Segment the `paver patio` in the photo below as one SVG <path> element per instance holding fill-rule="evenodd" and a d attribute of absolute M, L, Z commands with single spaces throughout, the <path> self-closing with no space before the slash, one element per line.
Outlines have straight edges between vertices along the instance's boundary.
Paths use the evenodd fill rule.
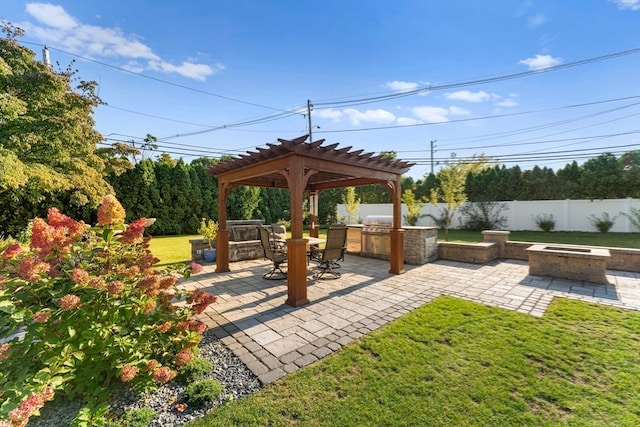
<path fill-rule="evenodd" d="M 484 265 L 447 261 L 440 261 L 419 266 L 405 265 L 406 273 L 399 275 L 390 274 L 388 261 L 347 255 L 342 268 L 342 277 L 336 280 L 313 280 L 313 265 L 308 269 L 309 280 L 308 290 L 309 304 L 295 308 L 285 304 L 287 296 L 287 281 L 264 280 L 262 276 L 270 268 L 270 262 L 265 260 L 242 261 L 230 264 L 232 272 L 214 273 L 215 265 L 206 265 L 202 273 L 194 276 L 182 285 L 190 289 L 201 288 L 219 297 L 218 302 L 211 305 L 201 316 L 217 337 L 239 357 L 263 383 L 270 383 L 339 349 L 343 346 L 441 295 L 448 295 L 541 317 L 553 298 L 560 296 L 636 310 L 640 310 L 640 273 L 607 270 L 608 285 L 529 275 L 526 261 L 504 260 Z"/>

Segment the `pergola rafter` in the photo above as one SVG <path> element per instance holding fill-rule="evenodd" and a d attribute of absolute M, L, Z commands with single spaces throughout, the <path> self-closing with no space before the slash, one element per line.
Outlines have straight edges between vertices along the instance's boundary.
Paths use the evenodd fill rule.
<path fill-rule="evenodd" d="M 391 191 L 393 203 L 393 227 L 391 233 L 390 273 L 399 274 L 403 272 L 403 236 L 401 226 L 401 188 L 400 183 L 401 175 L 407 172 L 414 164 L 369 153 L 363 153 L 363 149 L 351 151 L 351 146 L 338 149 L 339 143 L 323 145 L 324 139 L 306 143 L 308 134 L 292 140 L 278 139 L 279 144 L 268 143 L 266 148 L 259 147 L 235 158 L 210 167 L 206 170 L 218 178 L 219 194 L 219 204 L 218 209 L 219 229 L 217 243 L 217 272 L 229 272 L 229 232 L 226 228 L 226 204 L 229 193 L 239 185 L 289 189 L 291 196 L 291 228 L 292 238 L 287 240 L 288 252 L 288 293 L 287 304 L 298 306 L 308 303 L 306 292 L 306 239 L 302 238 L 303 195 L 308 192 L 311 202 L 311 236 L 318 237 L 317 211 L 318 193 L 326 189 L 375 184 L 381 184 Z"/>

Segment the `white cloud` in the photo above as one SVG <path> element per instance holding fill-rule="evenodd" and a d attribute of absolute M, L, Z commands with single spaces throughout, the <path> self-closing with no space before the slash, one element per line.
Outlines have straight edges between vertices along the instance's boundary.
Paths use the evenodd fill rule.
<path fill-rule="evenodd" d="M 420 107 L 415 107 L 412 109 L 412 113 L 421 120 L 428 123 L 448 122 L 449 120 L 448 116 L 449 110 L 441 107 L 425 106 Z"/>
<path fill-rule="evenodd" d="M 224 69 L 224 65 L 218 64 L 212 66 L 191 61 L 184 61 L 179 65 L 173 64 L 154 53 L 151 48 L 132 35 L 128 35 L 118 28 L 102 27 L 80 23 L 60 6 L 44 3 L 27 3 L 26 12 L 36 20 L 38 24 L 26 23 L 22 24 L 29 33 L 49 44 L 72 53 L 95 58 L 105 57 L 122 59 L 127 61 L 123 67 L 128 70 L 138 72 L 148 69 L 165 73 L 175 73 L 187 78 L 203 81 L 208 77 Z M 147 60 L 146 65 L 135 60 Z"/>
<path fill-rule="evenodd" d="M 618 5 L 619 8 L 624 10 L 625 9 L 629 9 L 635 11 L 640 10 L 640 0 L 609 0 L 611 1 Z"/>
<path fill-rule="evenodd" d="M 139 62 L 135 61 L 128 61 L 128 62 L 120 67 L 124 69 L 135 73 L 140 73 L 144 71 L 144 68 Z"/>
<path fill-rule="evenodd" d="M 549 55 L 541 55 L 537 54 L 534 58 L 528 58 L 524 60 L 519 61 L 520 64 L 528 65 L 529 70 L 540 70 L 551 67 L 559 65 L 563 62 L 561 58 L 555 58 Z"/>
<path fill-rule="evenodd" d="M 508 98 L 504 100 L 497 103 L 496 104 L 497 106 L 504 107 L 514 107 L 518 105 L 517 101 L 516 101 L 512 98 Z"/>
<path fill-rule="evenodd" d="M 528 19 L 529 25 L 531 27 L 537 27 L 547 22 L 547 18 L 542 14 L 538 14 Z"/>
<path fill-rule="evenodd" d="M 54 28 L 66 30 L 72 29 L 78 25 L 77 21 L 71 16 L 60 6 L 50 4 L 36 3 L 28 3 L 26 6 L 26 12 L 32 16 L 41 23 Z"/>
<path fill-rule="evenodd" d="M 344 118 L 349 120 L 352 125 L 359 125 L 363 122 L 367 122 L 383 124 L 388 124 L 392 123 L 396 120 L 396 116 L 392 113 L 388 111 L 380 109 L 374 110 L 361 111 L 351 108 L 342 110 L 328 109 L 322 109 L 314 112 L 314 116 L 329 119 L 335 122 L 339 122 Z"/>
<path fill-rule="evenodd" d="M 469 115 L 470 113 L 471 112 L 467 110 L 459 107 L 454 106 L 450 106 L 448 110 L 451 115 Z"/>
<path fill-rule="evenodd" d="M 183 76 L 197 80 L 204 81 L 210 75 L 215 74 L 216 71 L 223 70 L 225 66 L 217 65 L 215 69 L 205 64 L 197 64 L 189 62 L 184 62 L 178 66 L 172 64 L 164 61 L 150 61 L 148 65 L 150 69 L 167 73 L 177 73 Z"/>
<path fill-rule="evenodd" d="M 410 91 L 419 90 L 416 94 L 420 96 L 425 96 L 429 93 L 429 89 L 430 83 L 425 81 L 411 82 L 399 81 L 398 80 L 394 81 L 385 83 L 384 87 L 391 90 L 401 92 L 408 92 Z M 422 88 L 421 90 L 418 89 Z"/>
<path fill-rule="evenodd" d="M 475 103 L 489 101 L 493 96 L 483 91 L 473 92 L 462 90 L 464 91 L 451 92 L 444 95 L 446 99 L 453 100 L 457 100 Z"/>
<path fill-rule="evenodd" d="M 414 118 L 406 117 L 398 117 L 397 120 L 397 124 L 401 126 L 407 126 L 419 124 L 422 122 Z"/>
<path fill-rule="evenodd" d="M 315 111 L 314 112 L 314 116 L 317 117 L 323 118 L 330 119 L 335 122 L 339 122 L 344 115 L 343 115 L 342 111 L 329 108 L 330 109 L 322 109 Z"/>
<path fill-rule="evenodd" d="M 362 122 L 368 122 L 384 124 L 388 124 L 393 122 L 396 118 L 394 114 L 385 110 L 380 109 L 374 110 L 369 110 L 362 112 L 356 109 L 349 108 L 342 111 L 346 117 L 347 116 L 353 125 L 358 125 Z"/>
<path fill-rule="evenodd" d="M 395 91 L 404 92 L 409 91 L 415 89 L 419 87 L 419 84 L 416 82 L 409 82 L 399 81 L 395 81 L 386 83 L 385 86 L 387 88 Z"/>

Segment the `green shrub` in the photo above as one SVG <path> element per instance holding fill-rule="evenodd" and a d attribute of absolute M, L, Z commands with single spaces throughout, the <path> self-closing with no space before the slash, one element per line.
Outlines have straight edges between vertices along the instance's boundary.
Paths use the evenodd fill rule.
<path fill-rule="evenodd" d="M 149 408 L 141 408 L 139 409 L 134 409 L 126 411 L 120 416 L 119 420 L 122 427 L 147 427 L 153 420 L 157 415 L 153 409 Z"/>
<path fill-rule="evenodd" d="M 633 226 L 639 230 L 640 230 L 640 209 L 635 208 L 631 207 L 633 208 L 630 208 L 630 213 L 623 212 L 622 215 L 623 215 L 629 219 Z"/>
<path fill-rule="evenodd" d="M 202 378 L 208 374 L 212 370 L 213 364 L 209 361 L 201 358 L 197 358 L 190 361 L 185 365 L 179 368 L 178 373 L 177 379 L 184 383 L 191 383 Z"/>
<path fill-rule="evenodd" d="M 594 215 L 590 215 L 588 218 L 591 224 L 601 233 L 607 233 L 613 226 L 615 222 L 615 217 L 611 218 L 607 212 L 603 212 L 601 217 Z"/>
<path fill-rule="evenodd" d="M 149 240 L 143 237 L 144 228 L 151 222 L 143 218 L 126 225 L 124 209 L 114 196 L 106 196 L 98 211 L 98 226 L 91 228 L 64 215 L 56 209 L 50 209 L 47 220 L 35 218 L 29 245 L 24 247 L 17 243 L 8 245 L 0 255 L 0 395 L 0 426 L 5 419 L 15 424 L 26 421 L 57 394 L 70 398 L 80 396 L 89 404 L 76 415 L 78 421 L 94 424 L 104 411 L 108 386 L 118 381 L 139 389 L 147 389 L 170 380 L 176 375 L 175 368 L 191 360 L 207 326 L 192 317 L 204 310 L 216 298 L 202 291 L 184 292 L 175 286 L 180 275 L 187 277 L 201 266 L 193 264 L 178 271 L 154 268 L 158 261 L 149 250 Z M 186 300 L 184 305 L 173 304 Z"/>
<path fill-rule="evenodd" d="M 496 202 L 488 202 L 473 202 L 467 203 L 461 207 L 459 211 L 464 219 L 461 225 L 462 229 L 474 231 L 491 230 L 498 230 L 504 228 L 507 224 L 508 220 L 506 216 L 502 215 L 503 211 L 508 210 L 506 203 Z"/>
<path fill-rule="evenodd" d="M 533 217 L 536 224 L 541 230 L 545 232 L 549 232 L 555 229 L 556 223 L 555 217 L 551 214 L 543 214 Z"/>
<path fill-rule="evenodd" d="M 208 405 L 215 401 L 222 393 L 224 389 L 221 383 L 212 379 L 206 379 L 201 381 L 189 384 L 183 393 L 183 399 L 190 407 L 199 408 Z"/>

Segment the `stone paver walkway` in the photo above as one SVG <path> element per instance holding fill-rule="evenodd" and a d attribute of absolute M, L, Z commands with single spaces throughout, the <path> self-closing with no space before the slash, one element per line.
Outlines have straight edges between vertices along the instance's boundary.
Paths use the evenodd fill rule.
<path fill-rule="evenodd" d="M 313 280 L 313 264 L 309 270 L 308 298 L 312 302 L 296 309 L 285 304 L 287 293 L 286 280 L 265 281 L 262 276 L 271 264 L 263 259 L 230 263 L 231 273 L 214 274 L 215 265 L 206 265 L 203 272 L 193 277 L 183 285 L 190 289 L 201 288 L 219 297 L 218 302 L 211 305 L 200 317 L 229 348 L 265 383 L 270 383 L 339 349 L 343 346 L 441 295 L 450 295 L 484 304 L 542 317 L 552 298 L 560 296 L 636 310 L 640 310 L 640 273 L 607 270 L 608 285 L 529 275 L 526 261 L 503 260 L 485 265 L 440 261 L 419 266 L 406 265 L 406 274 L 390 275 L 388 261 L 347 255 L 342 268 L 342 277 L 336 280 Z"/>

